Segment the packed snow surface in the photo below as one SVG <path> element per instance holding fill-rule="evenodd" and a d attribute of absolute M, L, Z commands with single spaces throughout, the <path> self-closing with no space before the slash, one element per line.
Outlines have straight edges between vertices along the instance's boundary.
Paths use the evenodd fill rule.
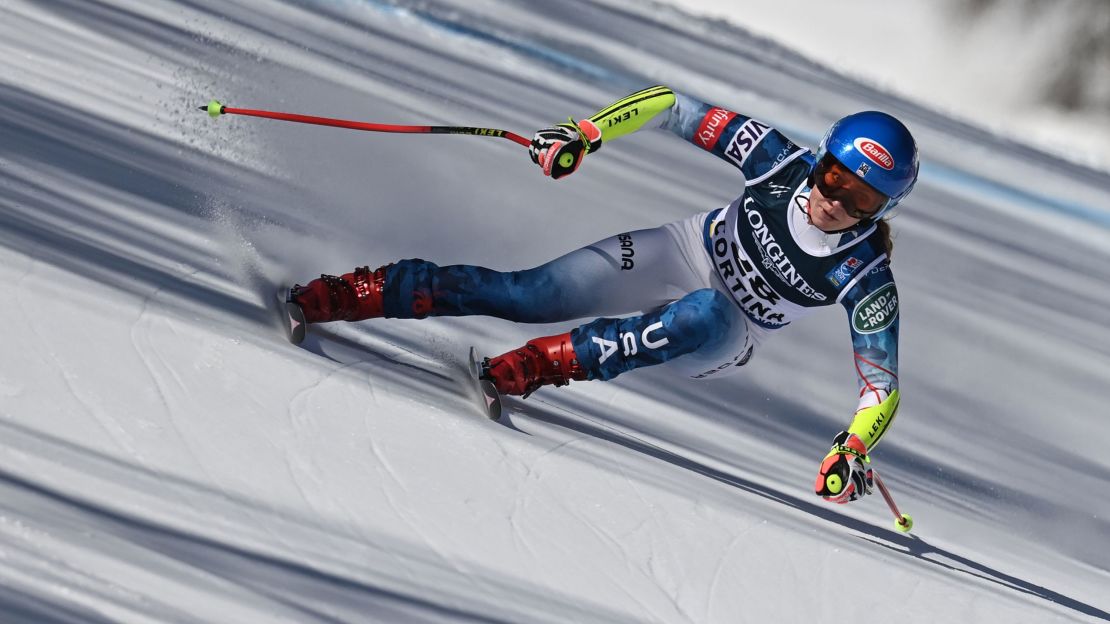
<path fill-rule="evenodd" d="M 612 0 L 232 3 L 203 0 L 2 0 L 0 27 L 0 282 L 5 286 L 0 357 L 0 622 L 843 622 L 1084 622 L 1110 619 L 1110 365 L 1110 178 L 845 79 L 759 37 L 661 5 Z M 916 520 L 912 535 L 899 534 L 879 496 L 840 508 L 812 495 L 813 474 L 833 435 L 849 422 L 857 396 L 844 313 L 834 307 L 790 327 L 765 345 L 738 378 L 700 383 L 678 379 L 662 368 L 509 400 L 503 422 L 483 420 L 460 379 L 470 344 L 492 354 L 575 325 L 525 326 L 488 318 L 382 321 L 314 328 L 303 349 L 285 342 L 275 312 L 277 291 L 293 282 L 408 257 L 509 269 L 529 267 L 613 233 L 658 225 L 730 202 L 743 186 L 734 169 L 666 133 L 645 132 L 616 141 L 557 184 L 543 177 L 519 145 L 489 137 L 373 134 L 229 116 L 214 120 L 195 109 L 214 97 L 229 105 L 389 123 L 490 126 L 526 134 L 571 115 L 582 117 L 631 90 L 658 83 L 763 119 L 811 146 L 834 118 L 864 108 L 882 108 L 905 120 L 923 145 L 922 179 L 894 222 L 902 320 L 900 416 L 873 459 L 900 506 Z"/>

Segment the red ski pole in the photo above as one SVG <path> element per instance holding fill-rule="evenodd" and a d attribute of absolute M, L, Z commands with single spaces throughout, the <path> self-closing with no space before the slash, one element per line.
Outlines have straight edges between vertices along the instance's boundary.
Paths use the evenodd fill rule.
<path fill-rule="evenodd" d="M 216 100 L 212 100 L 209 104 L 199 108 L 214 118 L 226 114 L 260 117 L 293 122 L 376 132 L 426 134 L 458 134 L 506 138 L 525 147 L 530 147 L 531 141 L 519 135 L 503 130 L 489 128 L 449 126 L 395 125 L 363 122 L 262 110 L 233 108 L 225 106 Z"/>
<path fill-rule="evenodd" d="M 878 472 L 872 468 L 873 478 L 888 506 L 895 517 L 895 528 L 902 532 L 909 532 L 913 526 L 913 520 L 911 516 L 900 512 L 891 495 L 880 477 Z"/>

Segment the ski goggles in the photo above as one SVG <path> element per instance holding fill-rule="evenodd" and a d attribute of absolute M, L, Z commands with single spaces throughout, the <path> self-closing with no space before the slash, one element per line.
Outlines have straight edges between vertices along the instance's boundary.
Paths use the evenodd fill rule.
<path fill-rule="evenodd" d="M 890 198 L 869 185 L 843 165 L 832 154 L 827 154 L 818 162 L 814 172 L 814 184 L 827 199 L 838 201 L 850 217 L 863 220 L 876 218 L 889 204 Z"/>

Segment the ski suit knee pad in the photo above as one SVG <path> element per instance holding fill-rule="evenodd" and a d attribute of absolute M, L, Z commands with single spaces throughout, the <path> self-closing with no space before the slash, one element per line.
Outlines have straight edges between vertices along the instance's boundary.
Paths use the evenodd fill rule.
<path fill-rule="evenodd" d="M 728 296 L 714 289 L 707 288 L 695 291 L 665 306 L 642 315 L 626 318 L 601 318 L 580 327 L 572 332 L 574 347 L 590 379 L 609 379 L 635 368 L 658 364 L 704 349 L 715 349 L 721 341 L 731 335 L 731 331 L 737 322 L 743 322 L 735 313 L 735 308 Z"/>
<path fill-rule="evenodd" d="M 669 371 L 681 376 L 700 380 L 718 378 L 736 373 L 749 362 L 754 350 L 754 343 L 747 320 L 728 295 L 716 290 L 706 289 L 715 295 L 711 298 L 703 291 L 698 291 L 698 301 L 703 310 L 697 322 L 710 324 L 705 330 L 711 334 L 699 348 L 681 357 L 666 362 L 665 366 Z"/>

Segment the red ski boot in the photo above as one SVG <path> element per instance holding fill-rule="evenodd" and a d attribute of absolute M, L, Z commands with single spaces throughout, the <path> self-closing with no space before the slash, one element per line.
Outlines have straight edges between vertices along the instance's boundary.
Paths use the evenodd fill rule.
<path fill-rule="evenodd" d="M 581 366 L 573 348 L 570 333 L 560 335 L 538 338 L 527 342 L 524 346 L 488 360 L 484 372 L 502 394 L 527 396 L 542 386 L 552 384 L 559 386 L 567 385 L 571 380 L 583 380 L 587 378 L 586 372 Z"/>
<path fill-rule="evenodd" d="M 354 272 L 339 276 L 323 275 L 304 286 L 296 285 L 290 289 L 287 300 L 300 306 L 308 323 L 316 323 L 340 320 L 349 321 L 356 321 L 383 316 L 382 291 L 384 286 L 386 265 L 371 273 L 368 267 L 356 268 Z"/>

